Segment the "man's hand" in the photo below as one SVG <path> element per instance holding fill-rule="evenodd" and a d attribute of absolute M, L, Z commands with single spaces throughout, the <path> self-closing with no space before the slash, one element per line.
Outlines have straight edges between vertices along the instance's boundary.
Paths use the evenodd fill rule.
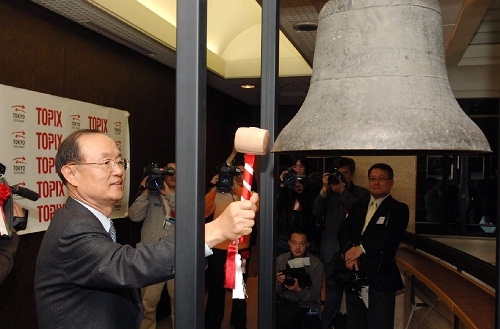
<path fill-rule="evenodd" d="M 160 190 L 159 188 L 160 193 L 164 196 L 168 196 L 167 195 L 170 190 L 166 182 L 164 180 L 163 182 L 163 186 Z"/>
<path fill-rule="evenodd" d="M 210 182 L 212 185 L 216 185 L 219 179 L 219 175 L 217 174 L 215 175 L 214 175 Z"/>
<path fill-rule="evenodd" d="M 23 217 L 25 216 L 23 208 L 17 203 L 15 202 L 13 202 L 13 216 L 18 217 Z"/>
<path fill-rule="evenodd" d="M 363 249 L 359 246 L 353 246 L 345 253 L 344 258 L 346 263 L 346 267 L 353 270 L 358 270 L 359 268 L 359 258 L 363 253 Z"/>
<path fill-rule="evenodd" d="M 345 188 L 345 184 L 341 181 L 340 180 L 339 184 L 333 185 L 332 183 L 331 187 L 332 189 L 335 193 L 340 194 L 344 192 Z"/>
<path fill-rule="evenodd" d="M 205 225 L 205 243 L 211 248 L 219 243 L 227 240 L 232 241 L 242 236 L 250 234 L 255 223 L 254 219 L 257 209 L 257 205 L 259 197 L 257 193 L 253 193 L 250 200 L 243 200 L 230 203 L 221 215 L 213 221 Z"/>
<path fill-rule="evenodd" d="M 294 285 L 290 286 L 286 285 L 285 286 L 287 289 L 295 292 L 298 293 L 302 290 L 301 289 L 298 283 L 298 279 L 296 278 L 294 278 Z"/>
<path fill-rule="evenodd" d="M 146 181 L 147 183 L 148 176 L 145 176 L 141 182 L 140 185 L 142 188 L 142 194 L 149 194 L 149 190 L 146 186 Z"/>
<path fill-rule="evenodd" d="M 278 283 L 283 284 L 285 279 L 285 274 L 283 272 L 279 272 L 277 273 L 276 274 L 276 278 L 278 282 Z"/>
<path fill-rule="evenodd" d="M 347 269 L 355 271 L 359 271 L 359 260 L 357 259 L 349 261 L 347 261 L 345 262 L 346 266 Z"/>

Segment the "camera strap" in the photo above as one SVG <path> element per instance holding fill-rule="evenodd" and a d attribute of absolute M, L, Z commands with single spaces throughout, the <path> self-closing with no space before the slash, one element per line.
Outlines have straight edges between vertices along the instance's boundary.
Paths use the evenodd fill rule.
<path fill-rule="evenodd" d="M 165 217 L 164 218 L 163 229 L 168 230 L 166 231 L 170 230 L 171 226 L 175 224 L 175 214 L 171 209 L 167 202 L 166 197 L 162 196 L 164 195 L 159 194 L 159 198 L 160 198 L 162 202 L 162 206 Z"/>

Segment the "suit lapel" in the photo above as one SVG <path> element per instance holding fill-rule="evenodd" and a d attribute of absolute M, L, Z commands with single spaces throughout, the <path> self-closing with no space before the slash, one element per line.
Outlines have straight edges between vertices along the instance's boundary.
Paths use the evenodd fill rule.
<path fill-rule="evenodd" d="M 377 209 L 371 219 L 362 235 L 364 235 L 372 229 L 376 224 L 380 217 L 386 217 L 391 208 L 392 201 L 393 199 L 391 195 L 389 195 L 377 208 Z M 366 208 L 369 207 L 367 203 Z M 366 214 L 366 210 L 364 213 Z"/>

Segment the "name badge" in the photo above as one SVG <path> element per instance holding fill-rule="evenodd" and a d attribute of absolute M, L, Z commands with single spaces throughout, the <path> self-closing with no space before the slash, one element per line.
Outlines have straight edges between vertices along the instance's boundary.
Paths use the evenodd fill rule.
<path fill-rule="evenodd" d="M 385 217 L 379 217 L 379 218 L 376 223 L 377 224 L 384 224 L 385 220 Z"/>
<path fill-rule="evenodd" d="M 171 228 L 174 223 L 175 225 L 175 219 L 171 217 L 167 218 L 165 218 L 163 225 L 163 229 L 167 230 L 167 232 Z"/>

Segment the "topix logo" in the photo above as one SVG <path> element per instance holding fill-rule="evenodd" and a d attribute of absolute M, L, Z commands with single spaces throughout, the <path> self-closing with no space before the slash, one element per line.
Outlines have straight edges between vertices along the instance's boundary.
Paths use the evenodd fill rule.
<path fill-rule="evenodd" d="M 114 134 L 121 135 L 121 122 L 119 121 L 113 123 L 113 128 Z"/>
<path fill-rule="evenodd" d="M 70 116 L 71 120 L 71 128 L 77 130 L 79 130 L 81 125 L 81 118 L 79 114 L 75 114 Z"/>
<path fill-rule="evenodd" d="M 11 105 L 13 120 L 15 122 L 19 122 L 23 123 L 25 122 L 26 114 L 25 106 L 23 105 L 13 105 L 12 107 Z"/>
<path fill-rule="evenodd" d="M 13 147 L 16 148 L 25 148 L 26 142 L 26 132 L 23 130 L 19 130 L 21 131 L 15 131 L 11 134 L 13 137 Z"/>
<path fill-rule="evenodd" d="M 20 156 L 20 157 L 13 158 L 12 162 L 13 162 L 12 168 L 13 170 L 13 174 L 25 174 L 26 172 L 26 159 L 24 156 Z"/>

